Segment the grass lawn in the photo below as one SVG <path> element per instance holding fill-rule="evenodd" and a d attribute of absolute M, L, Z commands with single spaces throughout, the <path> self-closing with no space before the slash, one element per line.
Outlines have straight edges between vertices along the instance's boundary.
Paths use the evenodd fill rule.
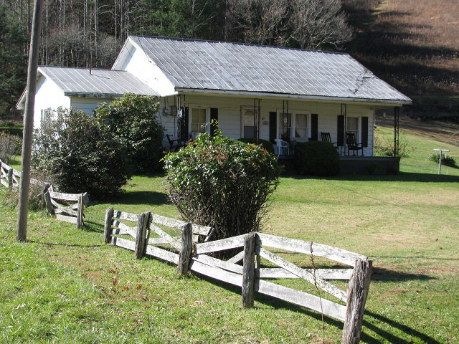
<path fill-rule="evenodd" d="M 78 230 L 67 224 L 58 222 L 42 213 L 29 213 L 29 244 L 15 243 L 15 210 L 3 205 L 5 189 L 0 190 L 0 342 L 63 342 L 214 343 L 340 342 L 342 324 L 321 317 L 301 308 L 268 299 L 257 298 L 256 308 L 248 310 L 241 309 L 240 290 L 195 277 L 179 278 L 173 266 L 152 259 L 134 260 L 132 252 L 103 244 L 102 226 L 105 210 L 110 204 L 91 205 L 87 210 L 87 229 Z M 459 169 L 445 168 L 445 176 L 434 176 L 435 164 L 427 160 L 433 148 L 447 145 L 407 133 L 402 134 L 414 149 L 409 158 L 402 159 L 402 173 L 398 176 L 376 177 L 345 177 L 334 179 L 283 178 L 271 200 L 263 227 L 266 232 L 334 245 L 370 256 L 374 261 L 375 271 L 369 294 L 363 330 L 363 342 L 458 343 L 459 336 Z M 175 207 L 168 203 L 163 177 L 136 176 L 125 186 L 125 194 L 110 206 L 133 212 L 151 211 L 170 216 L 178 216 Z M 292 260 L 307 267 L 309 258 L 295 255 Z M 459 157 L 459 147 L 450 146 L 453 156 Z M 381 128 L 378 135 L 390 135 L 389 129 Z M 280 282 L 299 286 L 300 281 Z"/>

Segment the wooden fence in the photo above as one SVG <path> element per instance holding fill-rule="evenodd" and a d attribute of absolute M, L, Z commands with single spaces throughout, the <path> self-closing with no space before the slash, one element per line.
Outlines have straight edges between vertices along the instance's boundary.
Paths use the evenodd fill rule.
<path fill-rule="evenodd" d="M 73 194 L 54 192 L 53 187 L 50 184 L 44 192 L 44 197 L 48 213 L 55 216 L 57 220 L 68 222 L 74 224 L 79 228 L 84 227 L 84 210 L 85 206 L 88 202 L 88 198 L 87 193 L 77 194 Z"/>
<path fill-rule="evenodd" d="M 255 293 L 265 295 L 307 308 L 344 323 L 342 343 L 359 343 L 366 298 L 368 293 L 373 263 L 365 256 L 327 245 L 259 233 L 252 233 L 214 241 L 206 241 L 211 228 L 197 225 L 149 213 L 144 213 L 139 215 L 108 209 L 106 213 L 105 226 L 105 242 L 134 251 L 137 258 L 141 258 L 147 255 L 178 265 L 179 274 L 186 274 L 190 271 L 242 288 L 242 303 L 244 307 L 253 307 Z M 321 257 L 348 267 L 328 269 L 322 268 L 304 269 L 286 260 L 277 251 L 304 254 L 312 257 Z M 324 293 L 330 295 L 332 300 L 273 283 L 271 280 L 288 278 L 302 279 L 315 287 L 320 294 Z M 226 260 L 217 258 L 213 255 L 222 251 L 240 249 L 239 253 Z M 340 289 L 329 281 L 334 280 L 349 280 L 346 290 Z M 173 236 L 159 226 L 178 229 L 180 236 Z M 277 267 L 265 267 L 260 263 L 262 259 Z M 121 221 L 127 221 L 136 226 L 129 226 Z"/>
<path fill-rule="evenodd" d="M 0 184 L 10 189 L 12 189 L 15 182 L 14 175 L 15 172 L 14 169 L 2 161 L 0 159 Z"/>

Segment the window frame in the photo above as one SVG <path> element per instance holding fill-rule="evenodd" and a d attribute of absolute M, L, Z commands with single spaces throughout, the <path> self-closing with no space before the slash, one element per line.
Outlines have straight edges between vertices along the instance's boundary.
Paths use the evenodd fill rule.
<path fill-rule="evenodd" d="M 209 108 L 200 106 L 194 106 L 190 105 L 189 108 L 189 121 L 188 126 L 189 132 L 192 137 L 194 137 L 202 133 L 209 133 Z M 196 110 L 204 110 L 204 115 L 205 115 L 203 123 L 198 122 L 201 126 L 201 128 L 204 127 L 204 131 L 193 131 L 193 112 Z"/>

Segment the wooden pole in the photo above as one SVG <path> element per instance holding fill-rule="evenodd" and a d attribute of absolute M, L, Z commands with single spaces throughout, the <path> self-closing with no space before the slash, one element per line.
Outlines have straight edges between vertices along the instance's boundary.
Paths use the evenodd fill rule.
<path fill-rule="evenodd" d="M 254 303 L 255 279 L 255 259 L 256 239 L 257 241 L 256 233 L 249 233 L 244 240 L 243 272 L 242 291 L 242 302 L 244 308 L 248 308 L 253 307 Z"/>
<path fill-rule="evenodd" d="M 342 344 L 357 344 L 360 340 L 365 305 L 371 279 L 372 267 L 372 262 L 369 260 L 357 260 L 355 266 L 353 274 L 349 282 L 346 314 L 342 337 Z"/>
<path fill-rule="evenodd" d="M 30 184 L 30 171 L 33 127 L 34 106 L 35 102 L 36 84 L 40 36 L 41 16 L 43 0 L 35 0 L 34 13 L 33 15 L 31 40 L 29 54 L 27 85 L 27 93 L 24 120 L 24 127 L 22 153 L 22 174 L 20 190 L 19 208 L 17 228 L 17 240 L 21 242 L 25 242 L 27 238 L 28 197 Z"/>
<path fill-rule="evenodd" d="M 136 237 L 135 244 L 135 255 L 137 259 L 141 259 L 145 256 L 147 240 L 147 231 L 149 224 L 150 219 L 151 217 L 151 213 L 144 213 L 139 216 L 137 227 Z"/>
<path fill-rule="evenodd" d="M 109 208 L 108 210 L 107 208 L 105 219 L 104 233 L 105 243 L 107 244 L 111 243 L 112 237 L 112 226 L 113 222 L 114 210 L 113 208 Z"/>
<path fill-rule="evenodd" d="M 78 199 L 77 218 L 77 228 L 82 228 L 84 224 L 83 221 L 84 204 L 83 199 L 83 194 L 81 194 Z"/>
<path fill-rule="evenodd" d="M 188 273 L 191 261 L 193 244 L 192 239 L 192 223 L 188 223 L 183 227 L 182 238 L 182 244 L 179 256 L 178 271 L 181 275 L 185 275 Z"/>

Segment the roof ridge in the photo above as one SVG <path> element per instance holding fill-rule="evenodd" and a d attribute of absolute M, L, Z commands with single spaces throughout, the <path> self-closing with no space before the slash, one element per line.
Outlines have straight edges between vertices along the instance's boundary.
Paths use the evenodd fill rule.
<path fill-rule="evenodd" d="M 309 49 L 288 47 L 284 46 L 280 46 L 264 44 L 259 44 L 242 42 L 238 42 L 218 40 L 213 40 L 193 38 L 179 37 L 156 36 L 140 35 L 129 35 L 128 38 L 134 38 L 157 39 L 161 39 L 175 41 L 193 42 L 210 43 L 218 43 L 231 44 L 235 45 L 244 46 L 264 48 L 270 48 L 282 50 L 287 50 L 308 52 L 319 53 L 323 53 L 337 55 L 346 55 L 351 56 L 348 52 L 342 51 L 323 50 L 317 49 Z"/>
<path fill-rule="evenodd" d="M 60 66 L 42 65 L 38 65 L 38 68 L 50 68 L 67 69 L 84 70 L 91 71 L 89 70 L 96 71 L 107 71 L 122 72 L 126 72 L 127 74 L 127 71 L 119 69 L 100 68 L 80 67 L 76 67 Z"/>

